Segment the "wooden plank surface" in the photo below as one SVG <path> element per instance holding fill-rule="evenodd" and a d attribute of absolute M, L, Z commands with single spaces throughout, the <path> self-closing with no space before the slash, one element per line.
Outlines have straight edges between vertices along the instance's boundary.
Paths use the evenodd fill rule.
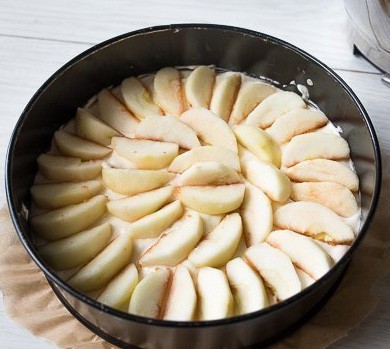
<path fill-rule="evenodd" d="M 215 1 L 146 0 L 140 1 L 95 1 L 0 0 L 0 108 L 2 116 L 0 120 L 0 162 L 4 163 L 7 144 L 13 128 L 22 110 L 35 91 L 45 80 L 68 60 L 94 44 L 119 34 L 144 27 L 162 24 L 196 22 L 234 25 L 265 32 L 290 42 L 309 52 L 336 70 L 358 95 L 369 113 L 378 132 L 384 164 L 384 183 L 390 183 L 390 88 L 381 82 L 381 74 L 366 61 L 353 55 L 347 39 L 348 33 L 342 1 L 336 0 L 294 0 L 257 0 L 239 2 L 235 0 Z M 346 338 L 335 344 L 334 348 L 365 348 L 369 347 L 388 348 L 390 344 L 390 276 L 376 284 L 375 291 L 381 299 L 378 309 Z M 0 349 L 17 348 L 54 348 L 54 346 L 34 337 L 7 318 L 0 299 Z M 389 221 L 385 198 L 390 195 L 390 186 L 385 186 L 382 195 L 382 201 L 375 219 L 382 228 Z M 4 187 L 0 186 L 0 202 L 5 200 Z M 4 169 L 0 167 L 0 177 L 4 178 Z"/>

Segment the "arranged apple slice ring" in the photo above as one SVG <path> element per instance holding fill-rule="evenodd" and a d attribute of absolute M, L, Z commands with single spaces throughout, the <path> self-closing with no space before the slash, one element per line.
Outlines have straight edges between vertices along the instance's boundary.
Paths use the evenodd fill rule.
<path fill-rule="evenodd" d="M 178 321 L 214 320 L 254 312 L 293 296 L 325 275 L 342 256 L 354 240 L 360 213 L 358 201 L 359 181 L 349 157 L 349 146 L 324 114 L 295 93 L 281 90 L 270 84 L 240 73 L 221 71 L 205 65 L 189 69 L 166 67 L 153 74 L 125 78 L 119 86 L 102 90 L 83 107 L 75 110 L 75 118 L 55 132 L 50 151 L 37 157 L 39 171 L 31 188 L 32 206 L 29 218 L 41 255 L 52 268 L 75 289 L 112 308 L 150 318 Z"/>

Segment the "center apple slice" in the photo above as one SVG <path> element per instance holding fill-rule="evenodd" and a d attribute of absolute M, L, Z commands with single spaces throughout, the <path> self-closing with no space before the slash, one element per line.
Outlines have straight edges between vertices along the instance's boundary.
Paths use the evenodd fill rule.
<path fill-rule="evenodd" d="M 240 207 L 243 201 L 245 189 L 244 184 L 231 184 L 233 185 L 215 186 L 191 186 L 177 187 L 177 193 L 178 197 L 185 206 L 200 212 L 208 214 L 220 214 L 230 212 Z"/>
<path fill-rule="evenodd" d="M 217 162 L 223 165 L 231 168 L 239 172 L 241 171 L 240 163 L 238 155 L 234 152 L 228 149 L 222 147 L 216 146 L 201 146 L 181 154 L 174 159 L 168 169 L 171 172 L 182 173 L 196 163 L 201 162 Z"/>
<path fill-rule="evenodd" d="M 177 185 L 183 186 L 190 185 L 221 185 L 241 183 L 241 178 L 237 171 L 223 164 L 216 162 L 210 161 L 208 162 L 200 162 L 196 163 L 189 168 L 180 175 L 177 180 Z"/>

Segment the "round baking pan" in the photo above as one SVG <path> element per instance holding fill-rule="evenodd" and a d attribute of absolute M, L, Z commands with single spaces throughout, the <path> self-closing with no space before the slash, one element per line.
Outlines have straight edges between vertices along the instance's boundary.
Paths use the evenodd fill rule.
<path fill-rule="evenodd" d="M 290 329 L 303 321 L 321 306 L 337 286 L 348 264 L 367 231 L 378 201 L 381 179 L 381 165 L 378 141 L 370 119 L 357 97 L 342 79 L 323 63 L 291 44 L 264 34 L 239 28 L 217 25 L 193 24 L 181 24 L 149 28 L 122 35 L 97 45 L 81 54 L 66 64 L 44 83 L 25 108 L 16 126 L 9 145 L 6 166 L 6 192 L 12 219 L 19 237 L 27 251 L 44 274 L 58 297 L 73 315 L 96 333 L 117 346 L 132 348 L 238 348 L 267 343 L 282 336 Z M 196 322 L 173 322 L 140 317 L 109 308 L 80 293 L 61 280 L 39 255 L 34 242 L 34 236 L 28 224 L 28 211 L 31 201 L 29 190 L 37 170 L 36 160 L 39 154 L 48 150 L 54 130 L 74 116 L 77 107 L 82 105 L 92 96 L 105 87 L 118 84 L 126 77 L 155 71 L 166 66 L 185 66 L 189 65 L 212 65 L 224 69 L 243 72 L 258 77 L 265 77 L 280 83 L 279 88 L 297 91 L 295 86 L 306 85 L 310 78 L 314 85 L 308 87 L 311 101 L 320 107 L 334 124 L 342 128 L 342 135 L 349 143 L 353 162 L 360 180 L 362 216 L 360 231 L 353 245 L 338 263 L 318 281 L 298 294 L 277 304 L 253 313 L 219 320 Z"/>

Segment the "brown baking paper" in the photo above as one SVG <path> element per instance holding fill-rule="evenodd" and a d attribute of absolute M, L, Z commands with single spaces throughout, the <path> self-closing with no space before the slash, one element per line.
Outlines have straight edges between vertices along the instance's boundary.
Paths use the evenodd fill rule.
<path fill-rule="evenodd" d="M 0 286 L 4 296 L 4 307 L 10 317 L 36 335 L 56 344 L 59 348 L 96 349 L 115 348 L 88 330 L 67 311 L 53 293 L 44 276 L 25 251 L 18 238 L 11 222 L 8 209 L 4 206 L 0 211 Z M 339 288 L 319 313 L 297 330 L 281 341 L 271 346 L 273 349 L 294 348 L 324 348 L 339 339 L 348 335 L 348 331 L 355 327 L 374 310 L 378 302 L 377 298 L 371 294 L 371 285 L 390 268 L 390 258 L 385 256 L 385 249 L 380 236 L 371 231 L 354 258 Z"/>

